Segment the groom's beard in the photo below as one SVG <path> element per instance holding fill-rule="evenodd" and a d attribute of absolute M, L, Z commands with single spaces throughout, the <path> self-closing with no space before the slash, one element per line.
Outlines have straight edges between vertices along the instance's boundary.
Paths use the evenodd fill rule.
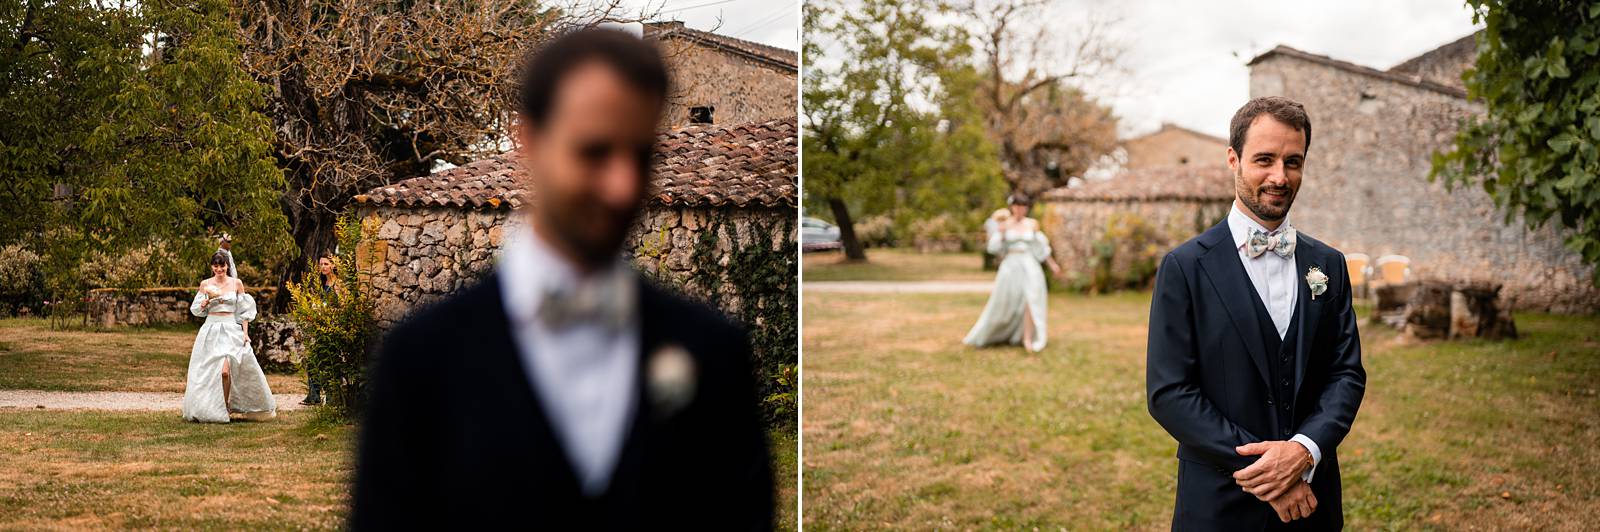
<path fill-rule="evenodd" d="M 1242 170 L 1237 170 L 1235 174 L 1236 194 L 1242 204 L 1254 214 L 1259 220 L 1273 222 L 1284 220 L 1287 215 L 1297 195 L 1297 191 L 1287 186 L 1281 187 L 1264 184 L 1252 189 L 1245 182 L 1242 176 Z M 1283 196 L 1282 205 L 1274 205 L 1262 201 L 1262 194 L 1268 192 Z"/>

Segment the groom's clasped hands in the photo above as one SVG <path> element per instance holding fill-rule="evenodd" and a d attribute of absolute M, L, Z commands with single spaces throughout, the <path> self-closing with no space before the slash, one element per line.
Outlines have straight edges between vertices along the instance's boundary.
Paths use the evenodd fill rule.
<path fill-rule="evenodd" d="M 1317 502 L 1309 484 L 1303 478 L 1304 473 L 1313 463 L 1312 455 L 1306 447 L 1296 441 L 1265 441 L 1238 446 L 1236 450 L 1241 456 L 1261 456 L 1256 462 L 1232 475 L 1238 485 L 1246 492 L 1271 505 L 1282 522 L 1288 522 L 1307 517 L 1315 510 Z"/>

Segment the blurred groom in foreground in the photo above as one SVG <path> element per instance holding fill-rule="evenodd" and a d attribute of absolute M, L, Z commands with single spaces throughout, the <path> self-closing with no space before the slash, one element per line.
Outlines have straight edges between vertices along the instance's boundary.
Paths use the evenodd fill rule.
<path fill-rule="evenodd" d="M 650 44 L 622 31 L 589 28 L 554 39 L 527 61 L 519 75 L 516 137 L 530 198 L 519 213 L 525 223 L 510 225 L 497 269 L 479 284 L 419 313 L 389 333 L 372 371 L 370 404 L 361 425 L 351 521 L 352 529 L 466 529 L 514 527 L 568 529 L 768 529 L 772 526 L 773 480 L 754 388 L 749 337 L 714 310 L 667 293 L 643 279 L 621 255 L 626 234 L 646 200 L 658 124 L 668 92 L 668 73 L 659 52 Z"/>

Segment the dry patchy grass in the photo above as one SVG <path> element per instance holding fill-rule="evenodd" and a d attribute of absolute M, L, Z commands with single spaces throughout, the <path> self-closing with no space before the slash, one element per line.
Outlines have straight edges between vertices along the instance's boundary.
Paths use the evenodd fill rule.
<path fill-rule="evenodd" d="M 197 325 L 150 328 L 125 328 L 106 330 L 52 330 L 44 319 L 0 319 L 0 389 L 20 389 L 66 391 L 97 391 L 184 392 L 190 352 L 198 330 Z M 269 385 L 274 393 L 305 393 L 303 376 L 268 373 Z"/>
<path fill-rule="evenodd" d="M 1033 356 L 1017 348 L 972 349 L 959 344 L 986 301 L 983 294 L 814 294 L 804 298 L 804 353 L 805 525 L 820 530 L 874 528 L 975 528 L 1166 529 L 1169 525 L 1175 476 L 1174 442 L 1145 412 L 1143 376 L 1148 294 L 1097 296 L 1051 294 L 1048 349 Z M 1340 448 L 1347 522 L 1352 528 L 1579 528 L 1600 509 L 1600 445 L 1600 341 L 1600 317 L 1517 316 L 1524 340 L 1403 345 L 1379 326 L 1363 326 L 1369 390 L 1354 430 Z"/>
<path fill-rule="evenodd" d="M 895 248 L 874 248 L 866 250 L 867 258 L 865 262 L 845 261 L 842 252 L 822 252 L 803 254 L 803 280 L 808 282 L 825 281 L 931 281 L 935 280 L 954 281 L 993 281 L 994 271 L 982 271 L 982 255 L 977 253 L 919 253 L 914 250 Z"/>
<path fill-rule="evenodd" d="M 352 427 L 323 418 L 316 410 L 280 411 L 275 421 L 220 425 L 183 422 L 177 412 L 0 411 L 0 530 L 143 528 L 192 529 L 340 529 L 346 512 Z M 51 331 L 43 320 L 0 320 L 0 389 L 181 392 L 195 328 L 118 329 L 111 331 Z M 777 528 L 795 530 L 798 469 L 797 440 L 792 430 L 771 432 L 777 494 Z M 297 375 L 267 375 L 274 392 L 304 392 L 304 383 Z"/>
<path fill-rule="evenodd" d="M 256 423 L 206 424 L 184 422 L 176 413 L 124 412 L 0 412 L 0 485 L 0 529 L 162 528 L 167 529 L 334 529 L 343 525 L 352 429 L 309 412 L 282 412 L 276 420 Z"/>

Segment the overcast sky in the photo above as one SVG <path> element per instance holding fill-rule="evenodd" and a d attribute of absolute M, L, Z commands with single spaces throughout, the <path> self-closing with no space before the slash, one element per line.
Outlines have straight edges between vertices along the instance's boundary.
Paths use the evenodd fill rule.
<path fill-rule="evenodd" d="M 1035 17 L 1055 35 L 1071 36 L 1088 18 L 1115 19 L 1114 39 L 1122 45 L 1121 73 L 1092 80 L 1085 89 L 1111 105 L 1120 119 L 1120 133 L 1125 137 L 1154 131 L 1165 121 L 1224 138 L 1231 114 L 1248 99 L 1249 59 L 1280 44 L 1382 70 L 1477 30 L 1464 0 L 1223 0 L 1189 1 L 1141 0 L 1114 2 L 1103 0 L 1053 0 L 1052 4 Z M 1069 37 L 1060 39 L 1061 57 L 1073 40 Z"/>
<path fill-rule="evenodd" d="M 658 14 L 658 19 L 683 21 L 688 27 L 798 51 L 800 17 L 799 0 L 623 0 L 624 4 L 635 10 L 648 9 Z"/>
<path fill-rule="evenodd" d="M 1214 0 L 1205 2 L 1127 1 L 1111 12 L 1120 16 L 1127 84 L 1108 98 L 1121 119 L 1124 135 L 1154 131 L 1165 121 L 1226 138 L 1227 120 L 1248 97 L 1248 60 L 1278 44 L 1382 70 L 1475 31 L 1471 13 L 1462 0 L 1260 1 Z"/>

